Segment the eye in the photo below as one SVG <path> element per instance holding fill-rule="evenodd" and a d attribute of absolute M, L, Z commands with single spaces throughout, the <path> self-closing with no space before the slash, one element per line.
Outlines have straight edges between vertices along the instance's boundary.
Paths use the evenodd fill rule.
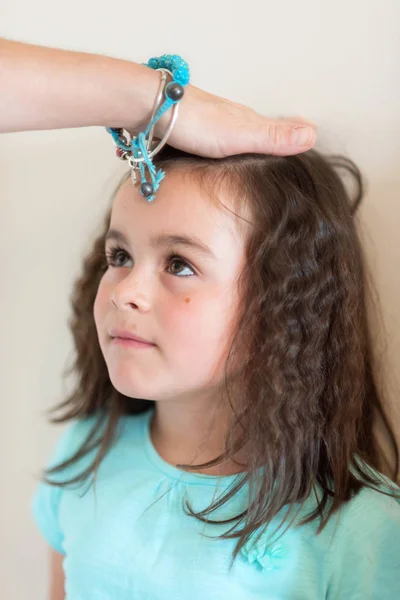
<path fill-rule="evenodd" d="M 179 277 L 187 277 L 195 275 L 195 271 L 185 259 L 175 253 L 171 253 L 166 257 L 167 267 L 170 274 Z M 111 267 L 118 268 L 126 266 L 125 261 L 130 258 L 129 254 L 120 246 L 112 246 L 105 254 L 107 261 L 106 266 Z"/>
<path fill-rule="evenodd" d="M 174 254 L 170 254 L 167 258 L 167 262 L 169 263 L 170 273 L 175 276 L 182 277 L 187 277 L 195 275 L 195 271 L 189 264 L 187 261 L 178 255 Z"/>
<path fill-rule="evenodd" d="M 118 246 L 113 246 L 105 253 L 107 260 L 107 266 L 116 267 L 120 267 L 125 265 L 121 264 L 116 264 L 117 260 L 119 259 L 123 261 L 127 256 L 129 256 L 127 252 L 122 248 Z"/>

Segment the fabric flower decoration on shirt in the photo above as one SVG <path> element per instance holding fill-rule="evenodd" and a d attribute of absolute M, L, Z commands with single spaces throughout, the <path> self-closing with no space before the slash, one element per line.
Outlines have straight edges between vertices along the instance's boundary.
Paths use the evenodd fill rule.
<path fill-rule="evenodd" d="M 255 564 L 259 569 L 269 571 L 276 570 L 281 568 L 288 553 L 287 547 L 283 542 L 269 543 L 269 544 L 265 541 L 266 535 L 261 535 L 259 539 L 256 543 L 250 538 L 240 551 L 243 557 L 251 564 Z"/>

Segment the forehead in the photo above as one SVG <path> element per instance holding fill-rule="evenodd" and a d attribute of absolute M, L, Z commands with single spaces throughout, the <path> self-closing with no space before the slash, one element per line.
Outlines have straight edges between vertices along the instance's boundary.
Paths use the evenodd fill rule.
<path fill-rule="evenodd" d="M 150 203 L 139 193 L 139 183 L 134 187 L 129 177 L 121 186 L 114 197 L 113 202 L 110 227 L 123 230 L 127 233 L 135 231 L 135 235 L 154 234 L 166 232 L 200 236 L 208 244 L 217 244 L 220 237 L 220 243 L 229 238 L 233 238 L 237 241 L 243 241 L 243 221 L 234 214 L 236 210 L 232 199 L 227 192 L 218 189 L 218 200 L 210 196 L 210 191 L 207 186 L 202 185 L 188 173 L 178 170 L 168 172 L 162 181 L 154 201 Z"/>

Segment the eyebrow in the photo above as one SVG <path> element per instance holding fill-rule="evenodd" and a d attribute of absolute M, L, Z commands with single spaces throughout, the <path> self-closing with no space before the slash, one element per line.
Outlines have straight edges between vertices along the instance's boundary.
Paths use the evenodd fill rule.
<path fill-rule="evenodd" d="M 210 248 L 197 238 L 190 236 L 175 234 L 161 234 L 151 238 L 151 245 L 155 248 L 178 245 L 184 246 L 190 248 L 194 248 L 200 251 L 204 254 L 212 258 L 216 258 L 214 254 Z M 104 240 L 107 241 L 112 239 L 115 241 L 128 245 L 129 243 L 127 238 L 121 231 L 114 229 L 109 229 Z"/>

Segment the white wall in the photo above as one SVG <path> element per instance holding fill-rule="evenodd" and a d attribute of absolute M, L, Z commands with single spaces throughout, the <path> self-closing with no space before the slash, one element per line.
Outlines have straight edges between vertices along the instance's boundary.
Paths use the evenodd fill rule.
<path fill-rule="evenodd" d="M 399 80 L 400 48 L 398 29 L 400 10 L 399 0 L 302 0 L 205 1 L 197 3 L 181 0 L 111 3 L 98 1 L 0 0 L 0 36 L 33 43 L 101 53 L 142 62 L 163 52 L 179 53 L 190 62 L 193 84 L 250 106 L 268 115 L 302 115 L 319 125 L 319 149 L 346 153 L 360 165 L 368 179 L 369 189 L 362 208 L 362 218 L 368 233 L 368 246 L 389 332 L 387 356 L 389 375 L 393 380 L 400 371 L 400 237 L 400 84 Z M 47 585 L 47 548 L 30 516 L 30 500 L 35 485 L 34 474 L 42 466 L 62 428 L 49 427 L 42 412 L 62 398 L 66 390 L 60 375 L 72 349 L 66 323 L 69 312 L 68 298 L 80 259 L 105 208 L 113 186 L 124 167 L 115 157 L 111 138 L 101 127 L 60 131 L 20 133 L 0 136 L 1 317 L 1 474 L 0 515 L 1 521 L 0 597 L 9 600 L 43 600 Z M 393 394 L 393 407 L 399 399 Z"/>

